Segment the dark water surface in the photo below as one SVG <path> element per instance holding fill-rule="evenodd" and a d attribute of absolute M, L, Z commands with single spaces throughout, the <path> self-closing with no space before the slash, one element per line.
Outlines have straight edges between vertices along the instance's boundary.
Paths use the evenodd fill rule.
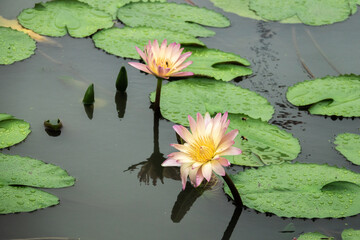
<path fill-rule="evenodd" d="M 166 155 L 174 151 L 168 144 L 176 141 L 171 122 L 159 119 L 158 146 L 154 140 L 154 113 L 149 107 L 148 94 L 155 89 L 156 81 L 153 76 L 146 75 L 127 65 L 127 60 L 113 56 L 95 48 L 91 38 L 77 39 L 67 36 L 53 39 L 63 47 L 38 42 L 36 53 L 29 59 L 6 66 L 0 66 L 0 112 L 11 114 L 30 123 L 32 131 L 25 142 L 0 152 L 31 157 L 61 166 L 77 179 L 75 187 L 46 190 L 60 197 L 61 205 L 29 213 L 0 215 L 0 239 L 47 237 L 64 237 L 96 240 L 129 239 L 220 239 L 225 238 L 248 240 L 288 240 L 304 232 L 319 231 L 339 239 L 342 230 L 350 227 L 360 229 L 359 216 L 342 219 L 323 219 L 319 220 L 285 219 L 256 212 L 251 209 L 243 210 L 231 235 L 232 229 L 227 227 L 233 216 L 232 227 L 236 222 L 235 208 L 225 195 L 220 186 L 202 193 L 189 187 L 186 192 L 182 192 L 176 169 L 162 169 L 160 164 L 163 160 L 162 154 Z M 345 132 L 359 133 L 360 119 L 345 118 L 333 120 L 329 117 L 309 115 L 307 111 L 293 106 L 284 98 L 287 87 L 311 77 L 302 67 L 296 52 L 296 48 L 314 76 L 338 75 L 324 59 L 310 37 L 315 40 L 339 72 L 360 74 L 360 23 L 359 12 L 344 22 L 322 27 L 269 23 L 243 18 L 214 7 L 208 0 L 196 0 L 196 4 L 221 12 L 231 20 L 232 27 L 214 30 L 218 33 L 214 37 L 202 39 L 208 47 L 236 53 L 251 61 L 254 74 L 235 83 L 257 92 L 269 100 L 276 110 L 271 122 L 287 130 L 300 140 L 302 151 L 296 161 L 302 162 L 327 163 L 360 172 L 360 168 L 352 164 L 336 151 L 332 142 L 337 134 Z M 23 8 L 33 7 L 36 0 L 0 0 L 0 15 L 9 19 L 15 18 Z M 96 102 L 92 120 L 88 119 L 81 101 L 84 93 L 90 82 L 95 84 Z M 128 66 L 129 85 L 126 96 L 116 96 L 114 84 L 119 70 L 122 65 Z M 60 118 L 65 126 L 59 137 L 51 137 L 44 131 L 43 120 Z M 280 233 L 288 223 L 293 223 L 296 229 L 293 233 Z M 125 113 L 118 114 L 117 108 L 122 109 L 127 98 Z"/>

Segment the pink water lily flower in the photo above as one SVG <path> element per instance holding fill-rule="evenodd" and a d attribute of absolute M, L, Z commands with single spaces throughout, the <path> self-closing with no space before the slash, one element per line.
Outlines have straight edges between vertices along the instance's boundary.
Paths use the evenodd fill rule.
<path fill-rule="evenodd" d="M 180 170 L 182 182 L 182 188 L 185 189 L 188 175 L 189 176 L 191 183 L 196 187 L 200 185 L 204 178 L 208 181 L 210 181 L 213 171 L 218 175 L 225 176 L 225 172 L 224 167 L 229 166 L 230 162 L 225 158 L 220 156 L 231 155 L 236 155 L 241 154 L 241 149 L 231 146 L 234 144 L 234 140 L 238 133 L 238 130 L 233 130 L 225 134 L 230 122 L 227 118 L 229 114 L 226 112 L 222 117 L 220 112 L 213 118 L 210 117 L 209 113 L 206 113 L 204 118 L 199 112 L 197 115 L 197 122 L 189 115 L 188 118 L 191 132 L 186 128 L 180 125 L 176 125 L 172 128 L 183 138 L 185 142 L 184 144 L 170 144 L 175 148 L 180 151 L 169 154 L 167 159 L 162 163 L 162 166 L 181 166 Z"/>
<path fill-rule="evenodd" d="M 152 44 L 150 40 L 148 44 L 145 47 L 143 52 L 137 47 L 135 47 L 140 56 L 144 60 L 145 64 L 134 62 L 129 62 L 130 65 L 140 70 L 153 75 L 160 78 L 164 79 L 168 79 L 170 77 L 175 77 L 190 76 L 194 74 L 191 72 L 179 72 L 191 64 L 193 61 L 183 62 L 193 53 L 189 52 L 182 54 L 183 48 L 180 49 L 180 44 L 172 43 L 167 46 L 167 40 L 165 39 L 162 43 L 160 47 L 156 39 Z"/>

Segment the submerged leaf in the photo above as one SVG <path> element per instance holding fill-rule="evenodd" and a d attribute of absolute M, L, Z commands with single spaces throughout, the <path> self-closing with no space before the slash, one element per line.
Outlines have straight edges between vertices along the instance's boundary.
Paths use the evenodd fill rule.
<path fill-rule="evenodd" d="M 42 5 L 37 5 L 33 8 L 23 10 L 18 17 L 19 23 L 23 26 L 34 31 L 35 32 L 44 35 L 57 37 L 66 35 L 68 32 L 70 36 L 79 38 L 88 36 L 96 32 L 97 30 L 105 28 L 110 28 L 113 24 L 111 16 L 99 10 L 93 8 L 87 4 L 73 0 L 56 0 L 48 2 L 40 4 Z"/>
<path fill-rule="evenodd" d="M 346 20 L 348 18 L 352 11 L 348 0 L 304 0 L 300 1 L 286 0 L 249 0 L 249 8 L 262 18 L 273 21 L 278 21 L 290 18 L 296 15 L 304 24 L 311 25 L 321 25 L 330 24 Z"/>
<path fill-rule="evenodd" d="M 327 236 L 317 232 L 308 232 L 310 233 L 305 233 L 299 236 L 300 237 L 296 240 L 329 240 L 334 239 Z"/>
<path fill-rule="evenodd" d="M 234 156 L 227 156 L 226 158 L 233 164 L 248 166 L 260 166 L 274 164 L 280 164 L 286 161 L 290 161 L 296 158 L 300 152 L 301 148 L 298 139 L 295 138 L 290 134 L 276 126 L 262 121 L 258 119 L 253 119 L 249 117 L 239 115 L 229 114 L 230 124 L 228 129 L 238 129 L 239 133 L 235 140 L 234 146 L 240 148 L 243 152 L 242 154 Z"/>
<path fill-rule="evenodd" d="M 343 76 L 333 77 L 330 76 L 318 79 L 305 81 L 298 83 L 293 86 L 288 88 L 287 95 L 286 94 L 288 101 L 297 106 L 313 105 L 308 109 L 311 114 L 342 116 L 345 117 L 355 117 L 360 116 L 360 76 L 354 75 L 341 75 Z"/>
<path fill-rule="evenodd" d="M 258 94 L 247 89 L 242 88 L 229 83 L 202 78 L 190 78 L 188 79 L 171 82 L 163 86 L 161 93 L 161 98 L 160 107 L 162 116 L 171 121 L 188 127 L 188 115 L 195 117 L 198 112 L 202 114 L 208 112 L 212 115 L 216 113 L 224 113 L 224 112 L 245 114 L 254 118 L 259 118 L 265 121 L 269 120 L 274 112 L 273 108 L 267 100 Z M 155 102 L 155 91 L 151 95 L 151 101 Z"/>
<path fill-rule="evenodd" d="M 199 40 L 192 36 L 177 32 L 170 31 L 166 30 L 149 28 L 145 27 L 133 28 L 126 27 L 122 28 L 113 28 L 101 31 L 97 33 L 92 37 L 96 47 L 100 48 L 111 54 L 122 57 L 126 57 L 136 59 L 141 59 L 135 48 L 136 45 L 141 49 L 147 44 L 149 40 L 157 39 L 161 43 L 165 38 L 170 42 L 175 42 L 183 44 L 189 44 L 203 46 L 205 45 Z"/>
<path fill-rule="evenodd" d="M 0 197 L 0 214 L 19 212 L 24 212 L 33 211 L 37 209 L 43 208 L 58 204 L 59 201 L 57 197 L 51 194 L 29 187 L 27 186 L 49 188 L 59 188 L 71 186 L 74 184 L 74 178 L 70 176 L 62 169 L 54 165 L 48 164 L 38 160 L 26 157 L 22 157 L 14 155 L 6 155 L 0 153 Z"/>
<path fill-rule="evenodd" d="M 28 135 L 31 131 L 30 129 L 29 131 L 30 125 L 30 124 L 24 121 L 19 119 L 15 119 L 10 115 L 4 114 L 0 114 L 0 149 L 12 146 L 24 140 Z"/>
<path fill-rule="evenodd" d="M 111 15 L 113 19 L 116 19 L 116 14 L 119 8 L 131 2 L 166 2 L 166 0 L 99 0 L 80 0 L 78 1 L 84 2 L 88 4 L 93 7 L 103 11 Z"/>
<path fill-rule="evenodd" d="M 338 218 L 356 215 L 360 212 L 360 174 L 344 169 L 324 165 L 297 163 L 293 164 L 285 163 L 278 165 L 273 165 L 262 167 L 258 169 L 250 169 L 235 175 L 231 176 L 241 196 L 244 203 L 247 207 L 255 209 L 260 212 L 273 213 L 281 217 L 314 218 Z M 225 189 L 226 193 L 231 194 L 227 186 Z"/>
<path fill-rule="evenodd" d="M 345 156 L 348 160 L 355 164 L 360 165 L 360 135 L 348 133 L 338 134 L 334 143 L 337 145 L 336 148 L 339 152 Z"/>
<path fill-rule="evenodd" d="M 125 24 L 132 27 L 138 27 L 143 26 L 152 27 L 158 29 L 165 29 L 184 33 L 195 36 L 207 37 L 212 36 L 216 33 L 197 24 L 214 27 L 227 27 L 231 25 L 228 19 L 222 15 L 211 10 L 197 7 L 186 4 L 168 3 L 131 3 L 119 9 L 117 15 L 119 20 Z"/>
<path fill-rule="evenodd" d="M 249 9 L 249 1 L 251 0 L 211 0 L 214 4 L 214 5 L 228 12 L 234 13 L 242 17 L 251 18 L 253 19 L 266 21 L 266 19 L 264 19 L 258 15 L 253 11 Z M 287 19 L 282 20 L 281 22 L 284 23 L 301 23 L 301 22 L 297 16 L 294 16 Z"/>
<path fill-rule="evenodd" d="M 249 66 L 250 62 L 236 54 L 224 52 L 216 49 L 201 48 L 191 47 L 186 47 L 184 51 L 189 51 L 193 53 L 188 59 L 194 62 L 186 68 L 187 71 L 192 72 L 196 75 L 201 76 L 212 77 L 217 80 L 230 81 L 236 77 L 248 75 L 252 74 L 252 70 L 244 66 Z"/>
<path fill-rule="evenodd" d="M 343 240 L 359 240 L 360 238 L 360 230 L 349 229 L 345 229 L 342 233 L 341 235 L 342 239 Z"/>
<path fill-rule="evenodd" d="M 4 27 L 0 27 L 0 64 L 8 65 L 13 63 L 17 61 L 23 60 L 30 57 L 34 52 L 36 48 L 36 44 L 34 40 L 30 38 L 30 36 L 22 32 L 8 28 Z"/>

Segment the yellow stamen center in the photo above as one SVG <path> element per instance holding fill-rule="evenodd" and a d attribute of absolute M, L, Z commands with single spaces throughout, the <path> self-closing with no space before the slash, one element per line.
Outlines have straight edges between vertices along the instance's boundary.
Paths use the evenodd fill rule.
<path fill-rule="evenodd" d="M 157 58 L 156 64 L 159 66 L 161 66 L 165 68 L 172 68 L 173 64 L 169 59 L 165 58 L 159 58 L 158 60 Z"/>
<path fill-rule="evenodd" d="M 206 137 L 201 137 L 197 139 L 196 139 L 194 143 L 191 144 L 191 148 L 190 153 L 191 157 L 198 162 L 205 163 L 213 159 L 216 150 L 212 138 Z"/>

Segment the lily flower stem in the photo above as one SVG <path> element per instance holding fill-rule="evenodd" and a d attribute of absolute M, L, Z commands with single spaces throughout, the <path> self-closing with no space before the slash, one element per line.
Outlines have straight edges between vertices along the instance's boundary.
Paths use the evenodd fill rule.
<path fill-rule="evenodd" d="M 160 112 L 160 99 L 162 84 L 162 80 L 164 79 L 160 78 L 157 78 L 157 82 L 156 95 L 155 101 L 154 110 Z"/>
<path fill-rule="evenodd" d="M 235 203 L 236 206 L 241 207 L 243 206 L 243 202 L 242 201 L 239 193 L 230 177 L 229 177 L 227 173 L 224 174 L 223 178 L 227 184 L 230 189 L 231 192 L 234 199 Z"/>

